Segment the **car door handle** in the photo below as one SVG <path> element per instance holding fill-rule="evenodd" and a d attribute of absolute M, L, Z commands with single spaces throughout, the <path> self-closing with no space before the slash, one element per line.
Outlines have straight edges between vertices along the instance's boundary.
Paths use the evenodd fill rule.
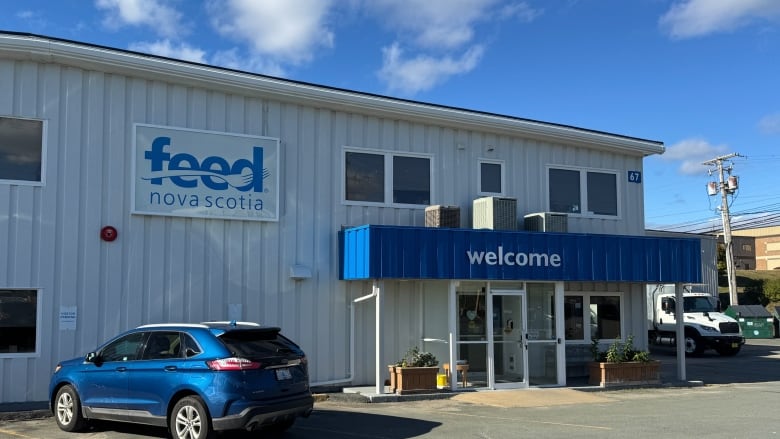
<path fill-rule="evenodd" d="M 165 366 L 164 370 L 165 369 L 167 371 L 173 371 L 177 370 L 177 367 L 175 366 Z"/>
<path fill-rule="evenodd" d="M 120 372 L 124 372 L 128 369 L 126 367 L 122 366 L 121 367 L 117 367 L 116 370 L 116 371 Z"/>

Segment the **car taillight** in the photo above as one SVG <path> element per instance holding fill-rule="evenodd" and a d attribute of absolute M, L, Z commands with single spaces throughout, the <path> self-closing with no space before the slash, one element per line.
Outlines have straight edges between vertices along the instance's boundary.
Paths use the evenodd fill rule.
<path fill-rule="evenodd" d="M 232 357 L 230 358 L 220 359 L 208 361 L 206 363 L 211 370 L 222 371 L 233 371 L 259 369 L 262 363 L 243 358 Z"/>

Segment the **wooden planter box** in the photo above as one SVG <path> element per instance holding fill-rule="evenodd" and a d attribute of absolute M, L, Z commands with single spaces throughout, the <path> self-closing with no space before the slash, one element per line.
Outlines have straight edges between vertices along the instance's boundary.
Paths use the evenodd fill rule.
<path fill-rule="evenodd" d="M 598 362 L 590 362 L 589 367 L 590 374 L 589 385 L 597 385 L 601 387 L 614 387 L 637 386 L 656 384 L 660 384 L 660 361 L 652 361 L 648 362 L 628 362 L 620 363 Z"/>
<path fill-rule="evenodd" d="M 430 367 L 410 367 L 388 366 L 390 374 L 390 391 L 399 394 L 404 394 L 419 393 L 433 390 L 437 390 L 437 375 L 439 370 L 438 366 Z"/>

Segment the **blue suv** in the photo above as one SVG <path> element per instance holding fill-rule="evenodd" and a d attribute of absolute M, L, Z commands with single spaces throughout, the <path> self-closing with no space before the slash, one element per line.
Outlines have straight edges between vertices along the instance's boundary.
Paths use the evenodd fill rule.
<path fill-rule="evenodd" d="M 240 322 L 208 322 L 200 324 L 163 324 L 142 326 L 123 333 L 87 355 L 57 364 L 49 386 L 50 408 L 59 427 L 66 431 L 80 431 L 93 419 L 129 422 L 168 427 L 174 439 L 204 439 L 212 437 L 215 431 L 264 429 L 283 431 L 290 427 L 298 416 L 308 417 L 313 408 L 313 397 L 310 390 L 306 356 L 299 346 L 281 334 L 279 328 Z"/>

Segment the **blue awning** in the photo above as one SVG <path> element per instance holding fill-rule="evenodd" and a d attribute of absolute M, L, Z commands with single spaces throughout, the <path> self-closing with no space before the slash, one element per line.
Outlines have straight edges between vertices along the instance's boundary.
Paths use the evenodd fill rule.
<path fill-rule="evenodd" d="M 614 235 L 460 229 L 374 225 L 366 225 L 341 231 L 339 235 L 340 253 L 340 280 L 396 279 L 453 279 L 640 282 L 645 283 L 700 283 L 702 278 L 701 244 L 699 239 Z"/>

